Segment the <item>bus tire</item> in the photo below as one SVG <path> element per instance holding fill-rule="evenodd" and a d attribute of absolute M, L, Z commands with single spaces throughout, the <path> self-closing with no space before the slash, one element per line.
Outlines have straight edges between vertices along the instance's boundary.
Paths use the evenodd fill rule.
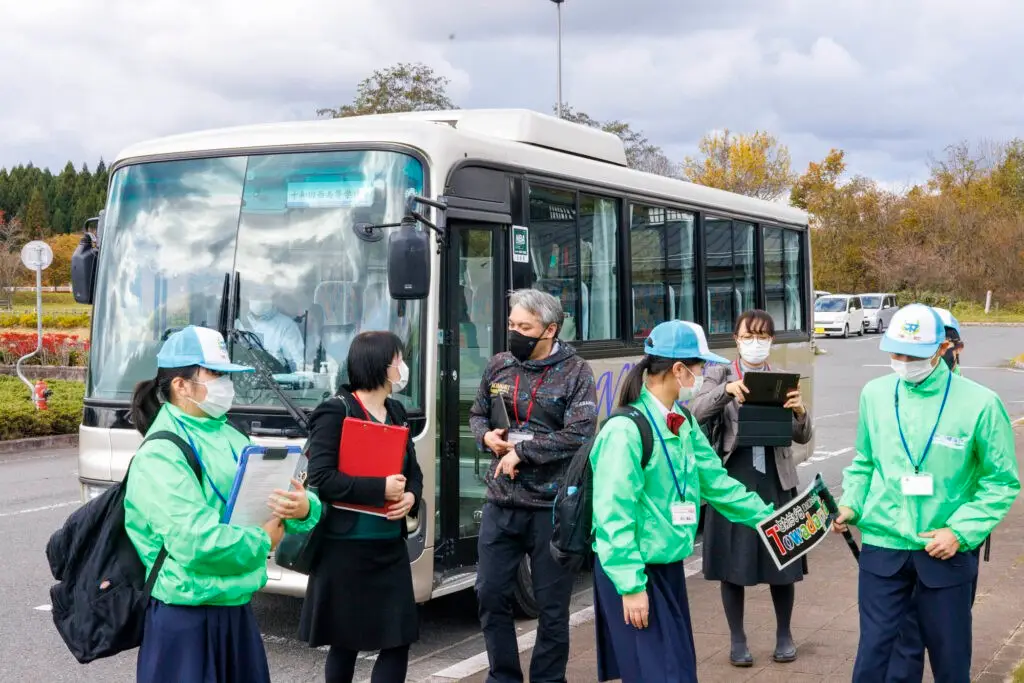
<path fill-rule="evenodd" d="M 539 615 L 540 611 L 533 592 L 532 575 L 529 558 L 527 555 L 522 561 L 517 572 L 514 590 L 514 608 L 519 617 L 529 619 L 536 619 Z"/>

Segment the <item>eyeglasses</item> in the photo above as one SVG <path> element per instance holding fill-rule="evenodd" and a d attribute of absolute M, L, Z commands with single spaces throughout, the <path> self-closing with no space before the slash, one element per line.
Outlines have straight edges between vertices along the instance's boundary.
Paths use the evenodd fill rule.
<path fill-rule="evenodd" d="M 744 334 L 736 336 L 740 342 L 763 341 L 772 341 L 772 336 L 768 334 Z"/>

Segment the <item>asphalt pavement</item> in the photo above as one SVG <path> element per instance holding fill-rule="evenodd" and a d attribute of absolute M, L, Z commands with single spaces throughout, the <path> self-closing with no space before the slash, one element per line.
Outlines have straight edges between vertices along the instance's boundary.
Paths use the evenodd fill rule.
<path fill-rule="evenodd" d="M 134 653 L 84 666 L 76 664 L 54 629 L 48 608 L 51 579 L 43 551 L 48 537 L 79 503 L 75 450 L 52 450 L 0 457 L 0 532 L 6 549 L 0 558 L 0 681 L 31 681 L 91 683 L 126 683 L 134 680 Z M 799 471 L 806 482 L 818 471 L 831 486 L 841 482 L 841 471 L 852 459 L 860 388 L 870 379 L 888 373 L 888 357 L 878 351 L 878 336 L 861 338 L 818 340 L 826 354 L 816 358 L 813 405 L 816 435 L 814 452 Z M 424 681 L 437 671 L 462 666 L 467 659 L 479 663 L 483 647 L 471 591 L 430 602 L 422 608 L 422 640 L 413 649 L 409 681 Z M 963 357 L 965 375 L 999 392 L 1013 418 L 1024 416 L 1024 371 L 1010 369 L 1009 360 L 1024 351 L 1024 329 L 997 327 L 967 327 L 964 331 L 966 347 Z M 322 680 L 325 652 L 310 649 L 295 639 L 300 603 L 296 599 L 260 595 L 253 603 L 263 630 L 274 682 L 305 683 Z M 586 619 L 591 600 L 585 576 L 580 579 L 572 606 L 577 620 Z M 532 644 L 533 623 L 524 621 L 518 624 L 524 648 Z M 373 663 L 371 654 L 360 661 L 356 680 L 367 678 Z M 700 558 L 696 554 L 689 565 L 698 571 Z"/>

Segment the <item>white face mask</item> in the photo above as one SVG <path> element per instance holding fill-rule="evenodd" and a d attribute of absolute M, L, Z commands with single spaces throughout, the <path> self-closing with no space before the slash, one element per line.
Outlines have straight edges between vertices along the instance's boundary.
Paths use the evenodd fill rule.
<path fill-rule="evenodd" d="M 903 361 L 892 359 L 891 366 L 894 372 L 904 381 L 911 384 L 919 384 L 929 377 L 935 369 L 932 359 L 926 359 L 915 361 Z"/>
<path fill-rule="evenodd" d="M 772 343 L 770 340 L 751 339 L 746 341 L 740 341 L 739 346 L 739 353 L 743 361 L 752 364 L 758 365 L 767 360 L 770 354 Z"/>
<path fill-rule="evenodd" d="M 391 380 L 392 382 L 391 393 L 399 393 L 407 387 L 409 380 L 410 370 L 406 363 L 403 360 L 398 366 L 392 365 L 388 367 L 397 369 L 399 373 L 399 378 L 397 381 Z"/>
<path fill-rule="evenodd" d="M 196 406 L 210 417 L 216 419 L 222 417 L 232 406 L 235 395 L 235 390 L 232 379 L 226 375 L 207 382 L 194 381 L 195 384 L 199 384 L 205 387 L 207 394 L 203 401 L 197 401 L 190 399 Z"/>
<path fill-rule="evenodd" d="M 697 376 L 688 368 L 685 366 L 683 367 L 690 373 L 694 380 L 692 386 L 684 387 L 680 381 L 680 389 L 678 399 L 681 402 L 685 402 L 693 399 L 699 392 L 703 384 L 704 379 L 703 375 Z"/>

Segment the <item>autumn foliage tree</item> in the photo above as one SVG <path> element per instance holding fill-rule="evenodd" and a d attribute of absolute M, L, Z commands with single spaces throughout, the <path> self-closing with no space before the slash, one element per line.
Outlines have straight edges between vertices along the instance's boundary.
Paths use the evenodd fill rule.
<path fill-rule="evenodd" d="M 635 130 L 627 123 L 617 120 L 602 122 L 594 119 L 585 113 L 574 109 L 567 104 L 563 104 L 561 117 L 565 120 L 600 129 L 618 136 L 623 141 L 627 163 L 630 168 L 665 176 L 678 177 L 678 166 L 669 159 L 661 148 L 653 143 L 640 131 Z"/>
<path fill-rule="evenodd" d="M 335 108 L 322 108 L 317 110 L 317 115 L 322 117 L 339 118 L 364 115 L 407 112 L 448 110 L 457 108 L 446 93 L 450 80 L 437 74 L 429 66 L 418 63 L 400 63 L 378 70 L 358 84 L 354 102 Z"/>
<path fill-rule="evenodd" d="M 789 150 L 772 135 L 759 131 L 749 134 L 733 134 L 727 129 L 720 133 L 712 133 L 703 137 L 699 143 L 699 157 L 686 157 L 682 165 L 684 178 L 692 182 L 766 200 L 773 200 L 783 196 L 796 179 L 792 171 Z"/>

